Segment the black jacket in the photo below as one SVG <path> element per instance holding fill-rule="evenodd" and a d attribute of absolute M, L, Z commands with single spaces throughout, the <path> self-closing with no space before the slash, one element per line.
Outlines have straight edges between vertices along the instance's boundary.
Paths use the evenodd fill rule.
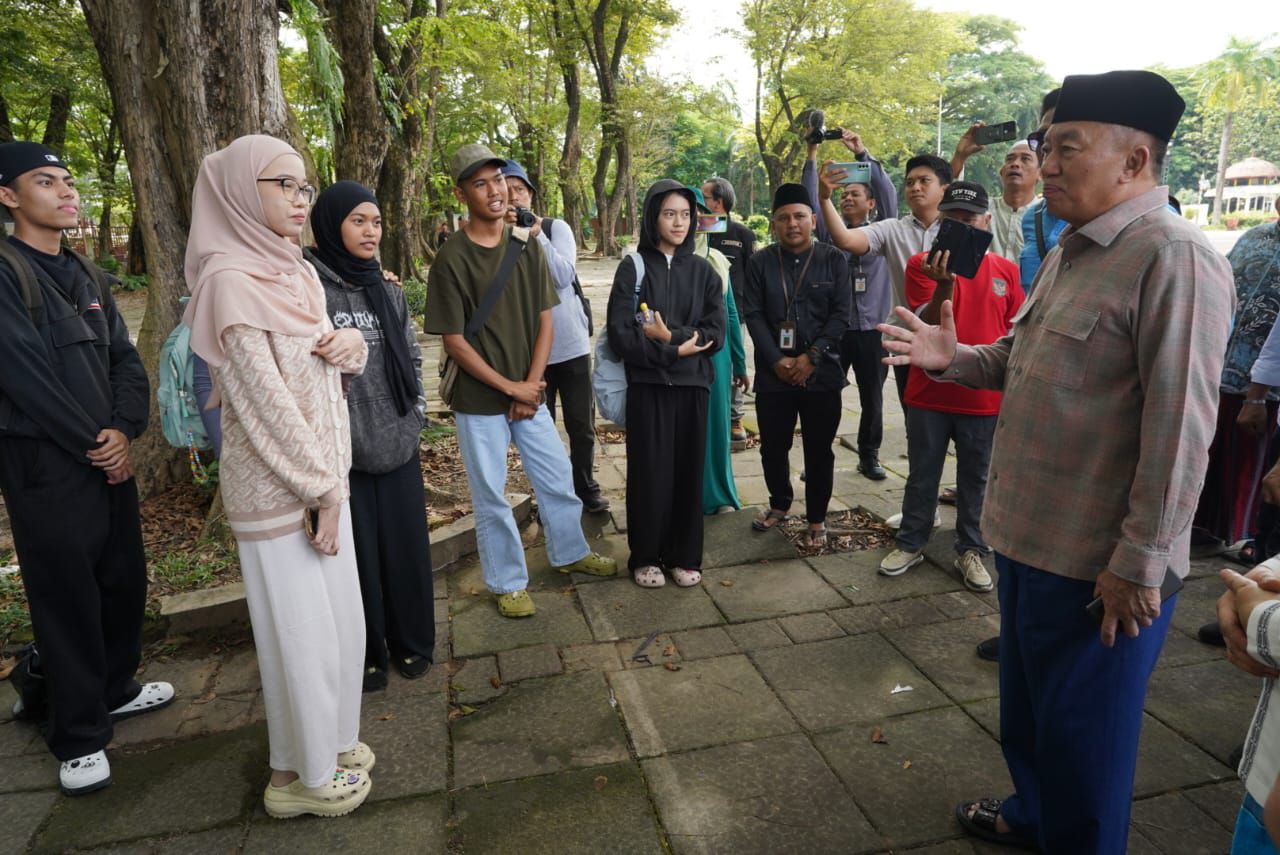
<path fill-rule="evenodd" d="M 796 347 L 784 353 L 779 347 L 779 331 L 787 316 L 787 296 L 796 286 L 799 273 L 809 253 L 794 256 L 775 244 L 755 252 L 748 262 L 743 315 L 754 346 L 757 391 L 780 391 L 794 388 L 777 377 L 773 365 L 785 356 L 796 356 L 813 348 L 817 351 L 816 369 L 805 387 L 811 391 L 838 391 L 848 383 L 839 361 L 839 344 L 851 321 L 853 299 L 847 260 L 841 251 L 827 244 L 815 241 L 812 246 L 812 260 L 795 296 L 791 316 L 796 324 Z"/>
<path fill-rule="evenodd" d="M 730 264 L 730 281 L 737 306 L 741 307 L 744 293 L 746 265 L 749 257 L 753 254 L 756 242 L 756 235 L 748 226 L 729 218 L 725 232 L 720 234 L 708 234 L 708 240 L 710 247 L 719 251 L 727 258 Z"/>
<path fill-rule="evenodd" d="M 672 335 L 669 344 L 645 336 L 635 317 L 637 304 L 634 292 L 637 271 L 630 259 L 624 259 L 616 271 L 607 311 L 607 332 L 609 344 L 626 365 L 628 382 L 710 388 L 715 375 L 710 356 L 724 345 L 726 318 L 720 278 L 706 260 L 693 254 L 696 235 L 692 219 L 685 239 L 670 262 L 657 247 L 657 222 L 661 199 L 673 191 L 683 192 L 694 206 L 693 193 L 674 180 L 664 179 L 654 183 L 646 197 L 638 249 L 646 267 L 638 302 L 661 314 Z M 700 344 L 710 340 L 714 345 L 696 356 L 677 357 L 678 346 L 695 335 Z"/>
<path fill-rule="evenodd" d="M 19 281 L 8 265 L 0 262 L 0 437 L 19 437 L 51 440 L 83 464 L 90 465 L 85 452 L 98 446 L 97 433 L 106 428 L 118 429 L 132 441 L 144 431 L 149 416 L 150 387 L 143 365 L 109 290 L 102 294 L 84 270 L 74 277 L 66 294 L 34 260 L 31 266 L 43 293 L 45 321 L 37 327 L 24 303 Z M 19 241 L 12 240 L 21 252 L 34 259 L 34 251 Z"/>

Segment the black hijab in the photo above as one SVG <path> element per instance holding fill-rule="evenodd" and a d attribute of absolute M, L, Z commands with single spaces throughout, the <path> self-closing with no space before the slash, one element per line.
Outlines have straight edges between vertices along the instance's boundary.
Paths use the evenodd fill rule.
<path fill-rule="evenodd" d="M 311 213 L 312 230 L 316 240 L 316 256 L 347 285 L 354 288 L 363 288 L 379 321 L 390 354 L 383 360 L 390 388 L 400 415 L 405 416 L 416 403 L 418 396 L 412 361 L 404 331 L 404 320 L 397 317 L 385 290 L 383 273 L 378 259 L 360 259 L 346 249 L 341 233 L 342 223 L 356 207 L 366 202 L 378 205 L 375 195 L 365 186 L 353 181 L 340 181 L 325 189 L 318 197 Z"/>

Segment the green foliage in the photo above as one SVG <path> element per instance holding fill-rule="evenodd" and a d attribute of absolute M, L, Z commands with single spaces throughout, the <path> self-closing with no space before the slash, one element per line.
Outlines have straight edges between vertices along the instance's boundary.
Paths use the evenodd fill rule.
<path fill-rule="evenodd" d="M 145 289 L 148 285 L 149 280 L 147 274 L 120 274 L 118 277 L 119 284 L 117 290 L 128 292 L 135 292 Z"/>
<path fill-rule="evenodd" d="M 1247 230 L 1256 226 L 1277 221 L 1277 217 L 1275 213 L 1251 212 L 1252 213 L 1224 214 L 1224 221 L 1228 228 L 1234 228 L 1240 230 Z"/>
<path fill-rule="evenodd" d="M 457 433 L 454 425 L 445 421 L 437 420 L 431 422 L 424 427 L 420 435 L 420 442 L 430 446 L 436 445 L 446 438 L 452 437 Z"/>
<path fill-rule="evenodd" d="M 426 294 L 426 284 L 425 280 L 413 278 L 402 281 L 401 286 L 405 295 L 409 311 L 413 317 L 419 318 L 425 314 Z"/>
<path fill-rule="evenodd" d="M 29 641 L 32 636 L 31 622 L 25 592 L 19 574 L 13 573 L 0 574 L 0 650 L 13 643 Z"/>
<path fill-rule="evenodd" d="M 770 220 L 766 215 L 756 213 L 746 217 L 745 224 L 755 233 L 758 243 L 763 244 L 771 243 L 770 224 Z"/>
<path fill-rule="evenodd" d="M 150 575 L 155 584 L 165 590 L 174 591 L 194 590 L 209 586 L 238 565 L 236 556 L 226 545 L 214 540 L 198 541 L 191 551 L 169 551 L 159 556 L 149 556 Z"/>

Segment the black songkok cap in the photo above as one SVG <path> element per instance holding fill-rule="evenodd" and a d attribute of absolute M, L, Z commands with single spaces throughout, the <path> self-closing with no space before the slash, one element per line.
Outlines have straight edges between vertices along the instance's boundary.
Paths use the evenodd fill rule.
<path fill-rule="evenodd" d="M 963 210 L 979 214 L 987 214 L 989 207 L 989 200 L 988 193 L 982 185 L 976 183 L 964 181 L 955 181 L 948 185 L 944 191 L 943 199 L 938 207 L 939 211 L 958 210 Z"/>
<path fill-rule="evenodd" d="M 1146 132 L 1164 142 L 1170 140 L 1185 109 L 1185 102 L 1170 82 L 1156 73 L 1140 70 L 1126 70 L 1093 75 L 1074 75 L 1064 78 L 1052 124 L 1076 121 L 1088 121 L 1125 126 Z"/>
<path fill-rule="evenodd" d="M 812 209 L 812 204 L 808 193 L 803 185 L 795 183 L 784 183 L 775 191 L 771 211 L 775 212 L 782 207 L 793 204 L 801 204 Z"/>
<path fill-rule="evenodd" d="M 21 141 L 0 144 L 0 186 L 8 186 L 19 176 L 40 167 L 53 166 L 68 169 L 60 157 L 50 149 L 38 143 Z"/>

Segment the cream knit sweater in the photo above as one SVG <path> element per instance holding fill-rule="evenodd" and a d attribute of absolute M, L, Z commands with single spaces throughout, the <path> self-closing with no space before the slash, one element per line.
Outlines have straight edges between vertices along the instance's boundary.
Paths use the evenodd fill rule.
<path fill-rule="evenodd" d="M 343 394 L 341 375 L 362 373 L 368 355 L 364 344 L 348 364 L 334 365 L 311 353 L 316 339 L 269 332 L 237 324 L 222 333 L 227 363 L 213 370 L 221 397 L 223 442 L 220 469 L 220 484 L 230 527 L 238 540 L 263 540 L 284 536 L 302 528 L 305 508 L 333 506 L 347 498 L 351 451 L 348 406 Z"/>

